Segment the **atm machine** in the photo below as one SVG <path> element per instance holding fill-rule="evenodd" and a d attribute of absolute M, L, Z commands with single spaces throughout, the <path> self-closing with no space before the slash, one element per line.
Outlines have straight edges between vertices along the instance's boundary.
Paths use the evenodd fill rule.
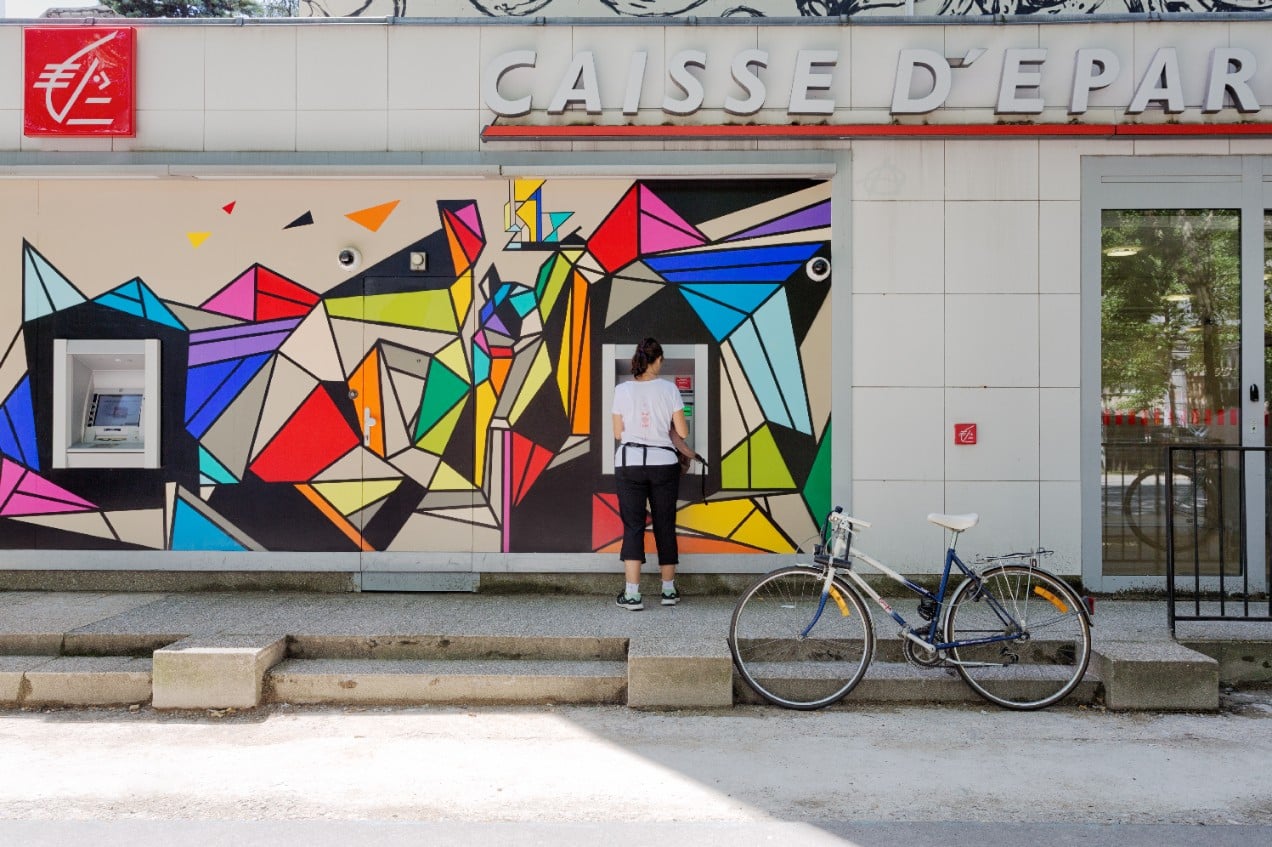
<path fill-rule="evenodd" d="M 53 378 L 53 467 L 60 468 L 159 468 L 160 403 L 159 392 L 159 339 L 55 339 Z"/>
<path fill-rule="evenodd" d="M 707 456 L 709 447 L 708 374 L 707 344 L 665 344 L 663 348 L 665 358 L 659 375 L 673 382 L 680 391 L 689 432 L 686 443 L 697 452 Z M 631 357 L 635 347 L 634 343 L 627 345 L 604 344 L 602 350 L 602 431 L 611 445 L 603 451 L 603 474 L 610 475 L 614 474 L 614 446 L 609 422 L 612 413 L 614 389 L 617 384 L 633 378 L 630 373 Z"/>

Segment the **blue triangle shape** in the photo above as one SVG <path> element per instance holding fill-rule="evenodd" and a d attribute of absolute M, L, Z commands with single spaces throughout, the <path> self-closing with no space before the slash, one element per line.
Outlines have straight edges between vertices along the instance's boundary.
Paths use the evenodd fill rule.
<path fill-rule="evenodd" d="M 772 296 L 779 287 L 776 283 L 743 283 L 681 284 L 681 290 L 689 290 L 701 296 L 739 310 L 747 314 L 751 314 Z"/>
<path fill-rule="evenodd" d="M 188 329 L 154 293 L 149 287 L 141 283 L 141 296 L 144 313 L 149 320 L 183 330 Z"/>
<path fill-rule="evenodd" d="M 27 373 L 0 407 L 0 451 L 31 469 L 39 471 L 38 443 L 35 432 L 34 410 L 30 384 L 30 377 Z"/>
<path fill-rule="evenodd" d="M 170 550 L 201 550 L 242 551 L 247 549 L 232 537 L 222 528 L 180 499 L 177 499 L 174 514 L 172 537 Z"/>
<path fill-rule="evenodd" d="M 224 409 L 230 405 L 242 389 L 265 365 L 271 354 L 262 353 L 253 356 L 209 364 L 189 369 L 187 379 L 186 425 L 189 432 L 197 438 L 204 435 Z"/>
<path fill-rule="evenodd" d="M 24 242 L 24 275 L 23 280 L 24 302 L 24 321 L 30 321 L 79 304 L 87 301 L 84 295 L 59 272 L 36 250 Z"/>
<path fill-rule="evenodd" d="M 707 299 L 682 286 L 680 291 L 711 333 L 717 342 L 722 341 L 740 324 L 747 318 L 746 314 L 735 310 L 716 301 Z"/>

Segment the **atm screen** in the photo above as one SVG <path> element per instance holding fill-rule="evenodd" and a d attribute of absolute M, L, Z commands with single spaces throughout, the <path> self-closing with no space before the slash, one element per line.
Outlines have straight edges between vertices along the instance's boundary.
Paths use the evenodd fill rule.
<path fill-rule="evenodd" d="M 88 427 L 136 427 L 141 425 L 141 416 L 142 394 L 94 394 Z"/>

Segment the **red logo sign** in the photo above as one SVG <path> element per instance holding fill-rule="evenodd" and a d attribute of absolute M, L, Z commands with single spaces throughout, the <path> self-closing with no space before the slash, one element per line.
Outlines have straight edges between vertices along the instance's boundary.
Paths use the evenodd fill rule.
<path fill-rule="evenodd" d="M 954 426 L 954 443 L 957 445 L 975 445 L 977 442 L 977 423 L 956 423 Z"/>
<path fill-rule="evenodd" d="M 681 391 L 693 391 L 693 376 L 679 375 L 674 377 L 674 382 L 677 388 Z"/>
<path fill-rule="evenodd" d="M 134 136 L 134 90 L 135 38 L 133 28 L 76 27 L 24 28 L 24 135 L 29 136 Z"/>

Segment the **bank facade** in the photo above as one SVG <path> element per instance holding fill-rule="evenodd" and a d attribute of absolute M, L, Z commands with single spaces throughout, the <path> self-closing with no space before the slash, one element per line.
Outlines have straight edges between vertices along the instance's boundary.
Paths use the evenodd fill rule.
<path fill-rule="evenodd" d="M 939 570 L 942 532 L 923 521 L 928 512 L 980 512 L 966 552 L 1053 547 L 1052 567 L 1100 591 L 1162 583 L 1160 445 L 1171 439 L 1261 447 L 1266 441 L 1265 308 L 1272 238 L 1272 15 L 1258 13 L 1159 20 L 1107 15 L 1078 20 L 689 18 L 518 21 L 480 18 L 0 24 L 0 285 L 8 294 L 0 369 L 0 569 L 15 572 L 327 572 L 364 588 L 472 587 L 483 574 L 616 573 L 620 529 L 614 492 L 608 400 L 635 342 L 649 334 L 663 342 L 708 473 L 684 480 L 677 523 L 686 574 L 765 571 L 809 543 L 833 503 L 874 523 L 862 546 L 910 573 Z M 1215 570 L 1265 562 L 1263 472 L 1240 476 L 1241 525 L 1195 545 Z M 133 109 L 120 108 L 122 67 L 132 73 Z M 1191 477 L 1214 498 L 1234 483 Z"/>

